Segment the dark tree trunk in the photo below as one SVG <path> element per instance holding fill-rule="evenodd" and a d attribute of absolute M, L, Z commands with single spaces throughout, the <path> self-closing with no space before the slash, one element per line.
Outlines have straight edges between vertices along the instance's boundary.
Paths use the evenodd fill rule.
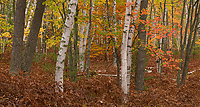
<path fill-rule="evenodd" d="M 174 37 L 174 33 L 172 33 L 172 50 L 174 53 L 175 46 Z M 173 8 L 173 0 L 171 0 L 172 8 L 171 6 L 172 10 L 172 14 L 171 12 L 172 16 L 172 28 L 174 28 L 173 23 L 174 25 L 173 20 L 174 14 L 173 13 L 174 9 Z M 174 31 L 174 30 L 173 29 L 173 31 Z"/>
<path fill-rule="evenodd" d="M 142 23 L 140 23 L 138 29 L 138 38 L 140 41 L 138 43 L 139 46 L 138 51 L 139 49 L 137 56 L 137 62 L 136 69 L 135 80 L 136 90 L 139 91 L 143 91 L 144 80 L 145 70 L 145 66 L 146 52 L 145 48 L 146 38 L 146 31 L 141 31 L 145 29 L 145 25 Z M 149 0 L 142 0 L 140 8 L 140 14 L 141 14 L 143 9 L 147 9 L 148 1 Z M 146 20 L 147 16 L 148 15 L 144 14 L 142 15 L 141 15 L 140 19 L 144 21 Z"/>
<path fill-rule="evenodd" d="M 180 32 L 180 42 L 181 54 L 180 52 L 181 56 L 180 59 L 183 59 L 183 53 L 185 44 L 183 44 L 183 27 L 181 27 Z M 185 13 L 184 15 L 185 10 L 186 0 L 184 0 L 183 3 L 183 8 L 181 17 L 181 21 L 180 26 L 183 26 L 183 21 L 184 17 Z M 177 86 L 179 86 L 180 81 L 180 77 L 182 66 L 183 61 L 181 61 L 179 67 L 181 69 L 178 70 L 177 79 Z M 187 25 L 186 26 L 187 28 Z"/>
<path fill-rule="evenodd" d="M 194 44 L 195 39 L 197 30 L 197 27 L 199 23 L 198 21 L 199 19 L 198 20 L 199 16 L 199 6 L 198 8 L 199 3 L 198 2 L 200 0 L 197 0 L 197 2 L 195 9 L 196 9 L 195 13 L 195 17 L 193 22 L 192 24 L 193 16 L 193 11 L 194 7 L 192 7 L 191 15 L 189 16 L 191 16 L 190 21 L 190 26 L 191 24 L 190 29 L 190 33 L 188 39 L 186 50 L 185 59 L 183 70 L 181 82 L 182 85 L 185 85 L 185 82 L 187 74 L 189 62 L 191 54 L 192 49 Z M 195 31 L 193 38 L 193 42 L 191 42 L 192 40 L 193 31 Z M 190 4 L 193 5 L 193 4 L 194 3 Z"/>
<path fill-rule="evenodd" d="M 72 45 L 73 45 L 71 40 L 72 36 L 72 33 L 71 36 L 69 40 L 69 47 L 68 45 L 69 49 L 68 47 L 69 57 L 69 68 L 70 72 L 69 70 L 70 76 L 70 81 L 74 81 L 73 78 L 73 74 L 74 70 L 73 65 L 74 60 L 73 59 L 73 50 Z"/>
<path fill-rule="evenodd" d="M 90 0 L 90 4 L 89 15 L 89 29 L 88 33 L 89 35 L 88 40 L 89 38 L 88 43 L 88 47 L 87 60 L 86 66 L 87 74 L 87 78 L 89 78 L 89 64 L 90 58 L 91 44 L 91 33 L 90 35 L 91 31 L 91 23 L 92 25 L 91 19 L 92 15 L 91 17 L 92 12 L 91 14 L 92 2 L 92 0 Z"/>
<path fill-rule="evenodd" d="M 32 61 L 34 57 L 35 50 L 38 38 L 38 35 L 41 25 L 43 13 L 44 13 L 45 5 L 41 4 L 45 1 L 47 0 L 37 0 L 37 4 L 36 7 L 35 12 L 32 23 L 30 30 L 30 31 L 26 45 L 24 55 L 23 70 L 27 71 L 29 75 L 31 70 Z"/>
<path fill-rule="evenodd" d="M 10 70 L 10 74 L 15 75 L 15 73 L 17 74 L 20 72 L 17 69 L 21 70 L 21 65 L 22 57 L 23 41 L 24 32 L 25 16 L 26 0 L 18 0 L 17 3 L 16 7 L 16 11 L 14 23 L 14 30 L 13 43 L 11 57 Z"/>
<path fill-rule="evenodd" d="M 70 81 L 75 81 L 77 77 L 78 67 L 77 65 L 78 61 L 78 50 L 77 46 L 78 36 L 78 6 L 77 4 L 76 13 L 76 17 L 74 19 L 74 40 L 73 44 L 72 43 L 70 48 L 72 48 L 73 45 L 73 47 L 74 48 L 70 50 L 72 51 L 71 54 L 73 54 L 69 57 L 72 59 L 72 62 L 69 63 L 72 63 L 72 66 L 69 66 L 73 69 L 71 70 L 70 71 Z"/>

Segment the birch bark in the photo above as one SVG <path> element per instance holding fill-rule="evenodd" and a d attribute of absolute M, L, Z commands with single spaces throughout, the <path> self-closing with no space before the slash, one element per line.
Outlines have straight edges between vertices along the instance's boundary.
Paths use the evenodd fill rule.
<path fill-rule="evenodd" d="M 34 11 L 34 9 L 31 9 L 31 11 L 27 24 L 25 20 L 25 23 L 26 28 L 25 32 L 27 32 L 31 25 L 32 15 L 32 14 Z M 35 0 L 34 1 L 33 8 L 37 6 L 36 5 L 37 1 Z M 24 35 L 23 40 L 24 41 L 26 41 L 26 37 L 27 39 L 26 35 Z M 25 15 L 26 15 L 26 14 L 25 13 Z"/>
<path fill-rule="evenodd" d="M 132 0 L 127 0 L 126 3 L 126 8 L 125 19 L 124 28 L 122 41 L 121 52 L 121 69 L 122 83 L 121 88 L 122 86 L 122 90 L 126 96 L 128 93 L 128 87 L 127 83 L 128 85 L 127 78 L 127 47 L 129 31 L 131 19 L 131 6 Z"/>
<path fill-rule="evenodd" d="M 71 32 L 71 30 L 73 27 L 74 17 L 76 12 L 76 8 L 77 6 L 78 0 L 71 0 L 70 3 L 69 7 L 69 11 L 70 11 L 66 19 L 64 29 L 63 27 L 63 32 L 60 44 L 60 48 L 58 53 L 56 65 L 55 79 L 56 83 L 57 81 L 59 86 L 60 85 L 59 89 L 63 92 L 63 74 L 64 66 L 64 62 L 66 55 L 67 47 L 69 40 Z M 58 92 L 57 88 L 55 91 Z"/>
<path fill-rule="evenodd" d="M 79 66 L 80 71 L 83 72 L 84 70 L 84 59 L 85 61 L 84 51 L 83 46 L 84 48 L 84 38 L 85 38 L 83 33 L 84 31 L 84 26 L 85 28 L 84 22 L 81 26 L 80 32 L 80 36 L 78 37 L 80 37 L 79 46 L 79 57 L 80 61 Z M 84 9 L 83 11 L 83 17 L 87 16 L 86 15 L 86 11 Z M 84 1 L 85 3 L 85 0 Z M 85 4 L 84 5 L 85 7 Z"/>
<path fill-rule="evenodd" d="M 114 0 L 113 3 L 113 22 L 114 30 L 116 33 L 116 0 Z M 117 64 L 117 59 L 116 55 L 113 55 L 113 66 L 115 66 L 116 68 Z M 113 53 L 117 53 L 115 51 L 115 47 L 113 47 Z M 116 43 L 117 38 L 116 40 L 116 36 L 115 35 L 114 40 Z M 115 42 L 114 44 L 115 46 Z"/>
<path fill-rule="evenodd" d="M 132 59 L 132 46 L 133 36 L 135 28 L 135 26 L 131 26 L 128 36 L 128 40 L 127 51 L 127 58 L 128 56 L 127 60 L 128 58 L 127 62 L 128 66 L 127 64 L 127 79 L 128 85 L 127 83 L 128 91 L 129 93 L 130 81 L 130 75 L 131 71 Z M 142 0 L 137 0 L 135 4 L 134 3 L 135 6 L 134 13 L 138 13 L 141 1 Z M 130 25 L 134 25 L 134 22 L 138 16 L 138 14 L 136 14 L 132 21 L 132 24 Z"/>

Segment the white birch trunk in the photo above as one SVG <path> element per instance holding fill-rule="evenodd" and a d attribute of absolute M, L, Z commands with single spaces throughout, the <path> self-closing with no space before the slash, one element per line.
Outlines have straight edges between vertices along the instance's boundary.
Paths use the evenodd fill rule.
<path fill-rule="evenodd" d="M 159 58 L 159 61 L 158 68 L 159 66 L 158 73 L 161 73 L 162 71 L 162 64 L 161 66 L 162 62 L 162 59 Z M 161 36 L 160 42 L 159 46 L 160 44 L 160 50 L 162 50 L 162 40 L 163 38 Z M 159 53 L 159 57 L 161 54 L 162 53 Z"/>
<path fill-rule="evenodd" d="M 132 0 L 127 0 L 126 5 L 125 21 L 124 26 L 123 36 L 122 40 L 121 53 L 121 68 L 122 84 L 122 90 L 125 95 L 129 94 L 128 93 L 128 87 L 127 83 L 128 85 L 127 78 L 127 48 L 128 38 L 130 25 L 131 19 L 131 4 L 129 3 L 132 3 Z M 124 100 L 126 100 L 125 98 Z"/>
<path fill-rule="evenodd" d="M 34 12 L 34 9 L 31 9 L 31 12 L 27 24 L 26 24 L 26 21 L 25 22 L 26 29 L 25 32 L 27 32 L 30 27 L 31 24 L 31 20 L 32 20 L 32 13 Z M 35 8 L 36 7 L 36 3 L 38 2 L 36 0 L 34 0 L 34 3 L 33 6 Z M 23 41 L 25 41 L 26 40 L 26 36 L 24 34 Z M 26 25 L 27 25 L 27 26 Z"/>
<path fill-rule="evenodd" d="M 95 37 L 95 28 L 93 31 L 93 36 L 91 40 L 91 46 Z"/>
<path fill-rule="evenodd" d="M 132 44 L 133 36 L 135 28 L 135 26 L 132 26 L 130 29 L 130 31 L 128 35 L 128 39 L 127 52 L 127 58 L 128 56 L 127 60 L 128 58 L 127 63 L 127 79 L 128 85 L 127 83 L 128 90 L 127 88 L 129 94 L 130 82 L 130 75 L 131 71 L 132 59 Z M 142 0 L 137 0 L 136 5 L 135 3 L 135 8 L 134 11 L 135 9 L 134 13 L 137 13 L 138 13 L 141 1 Z M 133 22 L 131 23 L 134 23 L 134 20 L 136 20 L 137 16 L 138 18 L 138 14 L 136 14 L 134 18 L 136 18 L 131 21 Z"/>
<path fill-rule="evenodd" d="M 71 0 L 69 7 L 69 11 L 71 11 L 68 15 L 66 19 L 64 28 L 63 29 L 63 33 L 60 44 L 60 48 L 58 53 L 56 65 L 55 80 L 58 84 L 60 86 L 59 88 L 63 93 L 63 74 L 64 66 L 64 62 L 66 55 L 67 50 L 67 46 L 69 42 L 71 31 L 71 30 L 73 27 L 74 17 L 76 12 L 76 8 L 77 6 L 78 0 Z M 58 92 L 57 88 L 55 91 Z"/>
<path fill-rule="evenodd" d="M 113 20 L 114 30 L 116 33 L 116 0 L 114 0 L 113 3 Z M 114 48 L 116 47 L 113 47 L 113 54 L 114 52 L 113 59 L 113 66 L 115 66 L 116 68 L 117 64 L 117 59 L 115 53 L 116 53 Z M 116 40 L 116 36 L 114 38 L 116 43 L 117 38 Z"/>
<path fill-rule="evenodd" d="M 31 0 L 29 0 L 27 5 L 26 8 L 25 13 L 25 17 L 26 19 L 28 12 L 28 8 L 29 10 Z M 27 24 L 25 20 L 25 22 L 25 27 Z M 35 2 L 35 1 L 34 0 L 34 2 Z"/>
<path fill-rule="evenodd" d="M 85 62 L 85 58 L 86 46 L 88 33 L 89 27 L 89 22 L 86 27 L 85 34 L 85 35 L 83 34 L 84 30 L 84 27 L 86 26 L 82 25 L 81 26 L 80 34 L 83 36 L 84 35 L 84 37 L 80 37 L 79 46 L 79 54 L 80 61 L 79 65 L 80 63 L 79 68 L 82 73 L 84 71 L 84 67 L 85 63 L 83 62 Z M 85 18 L 86 14 L 86 12 L 84 9 L 83 11 L 83 15 Z M 92 10 L 93 12 L 94 6 L 94 1 L 96 0 L 93 0 Z M 86 3 L 86 0 L 83 1 Z"/>
<path fill-rule="evenodd" d="M 185 11 L 185 16 L 186 14 L 185 19 L 185 23 L 187 23 L 188 18 L 187 20 L 188 14 L 188 4 L 186 0 Z M 187 32 L 186 36 L 187 34 L 186 39 L 186 45 L 184 46 L 188 46 L 187 45 L 188 40 L 187 42 L 188 34 Z"/>
<path fill-rule="evenodd" d="M 85 54 L 86 48 L 87 38 L 89 26 L 89 24 L 87 24 L 86 29 L 86 31 L 84 37 L 80 37 L 79 48 L 79 52 L 80 64 L 79 62 L 80 66 L 79 64 L 80 67 L 79 68 L 82 73 L 84 71 L 84 67 L 85 63 L 84 64 L 85 60 Z M 83 34 L 84 29 L 85 28 L 81 28 L 83 31 L 80 31 L 80 34 Z M 81 27 L 85 27 L 83 24 Z"/>
<path fill-rule="evenodd" d="M 89 28 L 89 24 L 88 22 L 86 29 L 84 40 L 83 47 L 83 53 L 85 53 L 86 49 L 87 40 Z"/>
<path fill-rule="evenodd" d="M 83 34 L 85 26 L 84 25 L 84 24 L 81 25 L 80 34 L 81 36 L 78 37 L 80 37 L 79 46 L 79 57 L 80 59 L 79 68 L 82 73 L 84 70 L 84 64 L 85 56 L 83 46 L 84 48 L 84 38 L 86 38 L 82 36 L 85 35 Z M 83 17 L 87 16 L 86 15 L 86 11 L 84 9 L 83 11 Z"/>

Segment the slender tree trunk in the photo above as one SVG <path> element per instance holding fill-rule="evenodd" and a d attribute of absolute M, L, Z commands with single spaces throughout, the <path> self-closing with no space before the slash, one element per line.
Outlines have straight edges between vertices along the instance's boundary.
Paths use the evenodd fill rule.
<path fill-rule="evenodd" d="M 166 0 L 164 1 L 164 5 L 163 18 L 163 24 L 165 27 L 166 23 L 166 10 L 167 12 L 166 5 Z M 164 45 L 163 49 L 166 54 L 167 48 L 167 37 L 164 37 L 163 40 L 163 47 Z"/>
<path fill-rule="evenodd" d="M 180 54 L 182 55 L 180 55 L 181 57 L 180 56 L 181 61 L 179 67 L 181 69 L 178 70 L 177 79 L 177 86 L 179 86 L 180 80 L 180 76 L 182 67 L 183 59 L 183 55 L 185 44 L 186 38 L 184 39 L 184 43 L 182 42 L 183 38 L 183 33 L 182 35 L 183 31 L 183 23 L 185 8 L 185 4 L 186 0 L 184 0 L 183 8 L 182 12 L 181 21 L 180 25 L 182 26 L 180 30 L 180 35 L 181 39 L 180 37 L 181 52 Z M 185 35 L 187 34 L 188 24 L 186 24 L 186 27 L 185 30 L 186 28 Z M 189 9 L 190 11 L 191 5 L 190 3 Z"/>
<path fill-rule="evenodd" d="M 27 30 L 30 29 L 32 19 L 32 15 L 31 15 L 34 11 L 34 9 L 31 9 L 31 11 L 30 15 L 28 19 L 28 20 L 27 24 L 25 20 L 25 25 L 26 29 L 25 32 L 29 31 Z M 34 0 L 33 8 L 34 7 L 35 7 L 37 2 L 38 1 Z M 26 41 L 26 37 L 27 38 L 24 34 L 23 41 Z"/>
<path fill-rule="evenodd" d="M 142 23 L 140 23 L 138 29 L 138 38 L 140 41 L 138 43 L 139 48 L 138 49 L 137 60 L 136 71 L 135 78 L 135 82 L 136 90 L 139 91 L 143 91 L 144 82 L 145 68 L 146 51 L 145 49 L 146 37 L 146 31 L 141 31 L 145 29 L 145 25 Z M 149 0 L 142 0 L 140 8 L 140 14 L 142 14 L 142 10 L 147 9 L 148 1 Z M 140 19 L 144 21 L 145 21 L 147 16 L 148 15 L 144 14 L 140 16 Z"/>
<path fill-rule="evenodd" d="M 74 60 L 73 59 L 73 46 L 72 48 L 73 42 L 71 41 L 72 33 L 71 36 L 69 40 L 69 45 L 68 43 L 69 47 L 68 45 L 69 48 L 68 48 L 69 62 L 69 68 L 70 72 L 69 70 L 70 76 L 70 81 L 74 81 L 73 78 L 74 78 L 73 75 L 74 70 L 73 65 Z"/>
<path fill-rule="evenodd" d="M 84 42 L 84 38 L 85 38 L 83 33 L 84 31 L 84 27 L 85 27 L 83 22 L 80 29 L 80 33 L 79 38 L 80 39 L 79 44 L 79 62 L 80 60 L 79 67 L 80 71 L 83 72 L 84 70 L 85 55 L 83 48 Z M 82 10 L 83 17 L 87 16 L 86 15 L 86 11 L 84 10 Z M 84 0 L 84 7 L 85 5 L 86 0 Z"/>
<path fill-rule="evenodd" d="M 72 68 L 73 68 L 72 72 L 70 69 L 70 79 L 71 81 L 75 81 L 76 80 L 78 68 L 77 69 L 78 56 L 78 52 L 77 48 L 78 50 L 77 46 L 78 34 L 78 18 L 77 20 L 78 14 L 78 6 L 77 4 L 76 12 L 76 16 L 74 20 L 75 24 L 74 25 L 74 32 L 73 37 L 74 41 L 72 45 L 73 45 L 73 47 L 71 46 L 73 48 L 72 51 L 73 49 L 72 53 L 73 55 L 72 56 L 73 60 L 72 64 L 73 62 Z"/>
<path fill-rule="evenodd" d="M 196 33 L 197 31 L 197 27 L 199 22 L 198 20 L 200 12 L 198 11 L 200 11 L 199 8 L 200 10 L 199 6 L 200 8 L 198 1 L 200 0 L 197 0 L 197 3 L 195 9 L 196 9 L 195 12 L 195 17 L 193 22 L 192 24 L 193 16 L 193 11 L 194 7 L 192 7 L 190 20 L 190 26 L 191 24 L 190 29 L 190 33 L 188 39 L 186 50 L 185 59 L 183 70 L 181 82 L 182 85 L 185 85 L 185 82 L 187 74 L 188 69 L 189 61 L 191 54 L 192 49 L 195 42 Z M 193 31 L 195 30 L 194 36 L 193 39 L 194 42 L 191 43 L 192 39 Z M 193 6 L 193 0 L 191 0 L 192 4 Z"/>
<path fill-rule="evenodd" d="M 158 55 L 157 64 L 157 72 L 161 74 L 160 75 L 162 75 L 161 72 L 162 74 L 162 58 L 160 58 L 161 53 L 160 52 L 156 55 Z M 160 38 L 162 39 L 158 39 L 158 48 L 161 50 L 163 50 L 163 37 Z M 160 1 L 160 20 L 161 18 L 162 8 L 162 4 Z"/>
<path fill-rule="evenodd" d="M 22 56 L 23 42 L 24 30 L 25 16 L 26 0 L 18 0 L 17 3 L 16 7 L 16 11 L 14 25 L 14 30 L 13 43 L 11 56 L 10 71 L 9 73 L 13 75 L 14 77 L 16 72 L 17 75 L 20 72 L 17 69 L 21 70 L 22 64 L 21 66 L 22 62 Z"/>
<path fill-rule="evenodd" d="M 55 80 L 55 81 L 59 83 L 58 85 L 62 86 L 58 88 L 63 92 L 63 75 L 64 65 L 64 61 L 66 56 L 67 46 L 70 38 L 71 30 L 73 27 L 74 16 L 75 16 L 77 4 L 78 2 L 78 0 L 71 0 L 70 3 L 69 8 L 70 14 L 69 12 L 68 16 L 65 21 L 65 25 L 63 29 L 63 33 L 60 44 L 60 48 L 58 53 L 56 65 Z M 57 92 L 58 92 L 57 88 L 56 91 Z"/>
<path fill-rule="evenodd" d="M 169 34 L 167 30 L 166 37 L 166 51 L 170 51 L 169 48 L 170 50 L 169 45 L 170 45 L 169 42 L 169 38 L 168 34 Z M 166 8 L 166 25 L 168 28 L 168 8 Z"/>
<path fill-rule="evenodd" d="M 86 53 L 86 49 L 87 39 L 89 31 L 89 24 L 90 26 L 89 22 L 88 22 L 85 33 L 83 44 L 83 53 Z M 85 56 L 83 57 L 84 59 L 85 62 Z M 83 65 L 83 67 L 84 67 L 84 66 Z"/>
<path fill-rule="evenodd" d="M 106 5 L 107 9 L 106 7 L 107 13 L 107 18 L 109 26 L 108 30 L 111 32 L 112 32 L 110 20 L 109 9 L 108 0 L 106 0 Z M 109 59 L 109 55 L 108 44 L 108 40 L 106 36 L 106 57 L 108 61 Z M 112 38 L 112 37 L 111 36 L 111 38 Z"/>
<path fill-rule="evenodd" d="M 26 18 L 28 14 L 28 10 L 30 6 L 31 0 L 29 0 L 26 7 L 25 14 L 25 18 Z M 25 27 L 27 24 L 25 20 L 25 22 Z"/>
<path fill-rule="evenodd" d="M 172 10 L 172 14 L 171 12 L 172 16 L 172 32 L 173 30 L 172 37 L 172 50 L 174 53 L 175 48 L 174 35 L 174 29 L 173 31 L 174 28 L 173 23 L 174 25 L 173 21 L 174 15 L 173 10 L 174 12 L 173 0 L 171 0 L 172 8 L 171 6 Z M 177 37 L 177 39 L 178 39 L 178 38 Z"/>
<path fill-rule="evenodd" d="M 154 0 L 152 0 L 151 5 L 150 13 L 149 16 L 149 20 L 152 20 L 152 17 L 153 5 Z M 147 37 L 147 45 L 149 43 L 149 39 L 151 39 L 149 34 Z M 151 29 L 151 26 L 149 26 L 148 30 L 150 33 Z"/>
<path fill-rule="evenodd" d="M 6 20 L 7 18 L 7 24 L 10 16 L 10 14 L 9 16 L 10 12 L 11 2 L 11 0 L 9 2 L 9 3 L 7 11 Z"/>
<path fill-rule="evenodd" d="M 91 19 L 92 15 L 91 17 L 92 12 L 91 14 L 92 2 L 92 0 L 90 0 L 90 4 L 89 15 L 89 31 L 88 32 L 89 36 L 88 40 L 89 38 L 88 43 L 88 50 L 87 57 L 87 61 L 86 65 L 87 63 L 86 67 L 87 73 L 87 78 L 89 78 L 89 64 L 90 58 L 91 44 L 91 32 L 90 34 L 91 30 L 91 22 L 92 24 Z"/>
<path fill-rule="evenodd" d="M 113 25 L 115 33 L 116 31 L 116 20 L 117 22 L 116 17 L 116 0 L 113 0 Z M 115 50 L 115 46 L 114 48 L 113 46 L 113 54 L 114 52 L 113 59 L 113 66 L 115 66 L 116 68 L 117 64 L 117 59 Z M 117 43 L 115 43 L 117 39 L 115 35 L 114 39 L 114 47 L 115 45 Z"/>

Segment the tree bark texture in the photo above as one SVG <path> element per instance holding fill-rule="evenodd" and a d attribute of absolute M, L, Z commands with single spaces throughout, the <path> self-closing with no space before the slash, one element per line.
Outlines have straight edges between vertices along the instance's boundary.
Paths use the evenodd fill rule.
<path fill-rule="evenodd" d="M 69 11 L 70 11 L 65 21 L 65 25 L 63 29 L 63 33 L 60 44 L 60 48 L 58 53 L 56 65 L 55 79 L 56 83 L 57 81 L 59 86 L 60 85 L 59 89 L 63 92 L 63 76 L 64 64 L 65 60 L 64 62 L 66 56 L 67 46 L 69 42 L 71 31 L 71 30 L 73 27 L 74 17 L 76 12 L 76 8 L 77 6 L 78 0 L 71 0 L 69 7 Z M 56 91 L 58 91 L 57 88 Z"/>
<path fill-rule="evenodd" d="M 181 36 L 180 41 L 180 45 L 181 51 L 180 55 L 181 53 L 180 57 L 181 55 L 180 59 L 183 59 L 183 57 L 184 45 L 182 41 L 183 39 L 183 33 L 182 35 L 183 31 L 183 27 L 181 27 L 180 32 L 180 38 Z M 178 70 L 177 79 L 177 84 L 179 87 L 180 81 L 180 77 L 182 66 L 183 61 L 181 61 L 179 67 L 181 69 Z M 181 21 L 180 26 L 183 26 L 183 22 L 185 10 L 185 6 L 186 0 L 184 0 L 183 3 L 183 8 L 181 17 Z M 187 26 L 187 25 L 186 24 L 186 26 Z"/>
<path fill-rule="evenodd" d="M 30 30 L 30 31 L 26 45 L 24 52 L 23 69 L 21 70 L 24 70 L 28 72 L 28 74 L 30 74 L 32 62 L 33 60 L 36 47 L 38 38 L 38 36 L 40 29 L 43 15 L 45 7 L 45 5 L 41 4 L 47 0 L 38 0 L 37 2 L 35 11 L 32 23 Z"/>
<path fill-rule="evenodd" d="M 84 42 L 84 38 L 85 38 L 83 33 L 84 31 L 84 26 L 85 28 L 84 24 L 84 22 L 81 26 L 80 30 L 80 34 L 79 39 L 80 39 L 79 44 L 79 62 L 80 60 L 79 67 L 80 71 L 83 72 L 84 70 L 85 55 L 85 51 L 83 49 Z M 83 17 L 87 16 L 86 15 L 86 11 L 84 10 L 82 10 Z M 84 5 L 85 7 L 85 4 Z"/>
<path fill-rule="evenodd" d="M 124 28 L 122 41 L 121 50 L 122 48 L 121 53 L 121 71 L 122 81 L 122 85 L 121 85 L 123 93 L 126 95 L 129 93 L 128 91 L 127 72 L 127 52 L 128 38 L 130 25 L 131 19 L 131 5 L 130 5 L 132 2 L 132 0 L 127 0 L 126 3 L 126 8 L 125 19 Z"/>
<path fill-rule="evenodd" d="M 146 51 L 145 49 L 146 37 L 146 31 L 142 31 L 145 30 L 145 24 L 141 23 L 140 22 L 138 29 L 138 37 L 139 41 L 138 44 L 139 46 L 137 56 L 137 63 L 136 67 L 135 82 L 136 90 L 139 91 L 143 91 L 144 82 L 145 68 Z M 148 1 L 149 0 L 142 0 L 140 8 L 140 14 L 142 14 L 142 10 L 147 9 Z M 144 14 L 140 16 L 140 18 L 142 21 L 146 21 L 147 15 L 148 14 Z"/>
<path fill-rule="evenodd" d="M 127 52 L 127 79 L 128 85 L 127 83 L 128 87 L 128 91 L 129 93 L 130 83 L 131 72 L 132 58 L 132 45 L 133 37 L 135 29 L 134 22 L 138 16 L 138 14 L 136 14 L 133 19 L 131 23 L 132 27 L 131 25 L 130 30 L 128 35 L 128 39 Z M 134 12 L 134 13 L 138 13 L 140 6 L 141 0 L 137 0 L 135 4 L 133 5 L 135 5 Z"/>
<path fill-rule="evenodd" d="M 16 75 L 19 71 L 17 69 L 21 70 L 22 58 L 23 41 L 24 30 L 25 18 L 25 12 L 26 4 L 26 0 L 18 0 L 16 6 L 15 18 L 14 23 L 14 30 L 13 43 L 11 56 L 10 71 L 9 73 L 13 75 L 14 77 L 16 72 Z"/>
<path fill-rule="evenodd" d="M 194 42 L 193 43 L 192 40 L 192 35 L 194 35 L 193 40 L 193 41 L 195 40 L 196 34 L 197 29 L 194 28 L 197 28 L 199 15 L 199 10 L 198 10 L 199 8 L 198 3 L 199 5 L 198 1 L 200 0 L 197 0 L 197 3 L 195 9 L 196 9 L 195 13 L 195 17 L 193 21 L 193 22 L 192 24 L 193 15 L 193 11 L 194 7 L 192 7 L 191 15 L 189 16 L 191 16 L 190 21 L 190 26 L 191 24 L 190 28 L 190 32 L 187 42 L 188 40 L 186 48 L 185 60 L 183 70 L 181 82 L 182 85 L 185 85 L 185 82 L 187 74 L 189 62 L 191 54 L 192 49 L 194 44 Z M 193 34 L 193 31 L 195 31 L 195 34 Z M 192 4 L 193 6 L 193 3 Z"/>
<path fill-rule="evenodd" d="M 87 60 L 86 66 L 87 74 L 87 78 L 89 78 L 89 64 L 90 58 L 91 44 L 91 23 L 92 25 L 91 19 L 92 15 L 91 17 L 92 13 L 91 14 L 92 5 L 92 0 L 90 0 L 90 4 L 89 15 L 89 26 L 88 35 L 89 33 L 88 42 L 88 47 Z"/>

